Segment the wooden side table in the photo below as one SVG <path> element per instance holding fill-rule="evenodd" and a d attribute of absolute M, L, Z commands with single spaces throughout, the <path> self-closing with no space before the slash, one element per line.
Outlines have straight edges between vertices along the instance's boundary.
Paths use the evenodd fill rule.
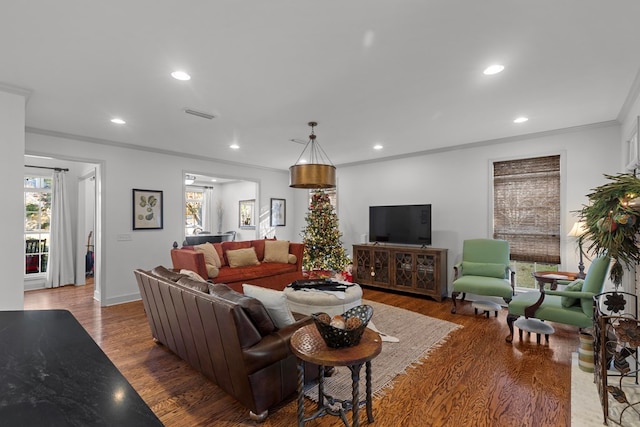
<path fill-rule="evenodd" d="M 550 290 L 557 290 L 558 280 L 567 280 L 572 281 L 576 279 L 579 273 L 570 272 L 552 271 L 539 271 L 531 273 L 538 283 L 541 291 L 545 284 L 550 284 Z"/>
<path fill-rule="evenodd" d="M 376 332 L 366 328 L 358 345 L 350 347 L 336 349 L 327 346 L 314 324 L 310 324 L 299 329 L 292 336 L 290 344 L 292 351 L 298 358 L 298 426 L 303 427 L 306 422 L 328 414 L 340 417 L 347 427 L 349 424 L 345 414 L 348 409 L 352 411 L 352 427 L 359 427 L 359 386 L 361 365 L 366 364 L 366 409 L 369 424 L 374 421 L 372 410 L 371 362 L 382 350 L 382 340 Z M 346 366 L 350 369 L 352 377 L 352 401 L 341 401 L 324 393 L 324 372 L 326 366 Z M 308 418 L 304 418 L 304 366 L 305 362 L 313 363 L 319 365 L 318 392 L 318 410 Z M 339 402 L 340 408 L 336 410 L 325 404 L 325 400 L 332 405 Z"/>

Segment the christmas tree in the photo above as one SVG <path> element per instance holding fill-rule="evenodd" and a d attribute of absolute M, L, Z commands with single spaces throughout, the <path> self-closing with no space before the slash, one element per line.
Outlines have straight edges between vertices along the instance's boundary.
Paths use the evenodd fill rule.
<path fill-rule="evenodd" d="M 340 240 L 342 236 L 339 230 L 337 215 L 331 203 L 328 195 L 323 191 L 317 191 L 312 194 L 312 199 L 306 217 L 307 226 L 303 230 L 303 242 L 305 246 L 303 257 L 303 268 L 308 271 L 317 270 L 330 270 L 341 272 L 350 262 Z"/>

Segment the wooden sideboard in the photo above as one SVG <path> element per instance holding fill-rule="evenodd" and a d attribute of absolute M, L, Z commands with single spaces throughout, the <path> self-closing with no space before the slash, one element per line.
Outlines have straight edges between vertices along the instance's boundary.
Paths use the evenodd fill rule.
<path fill-rule="evenodd" d="M 447 249 L 435 248 L 423 248 L 412 246 L 369 244 L 366 245 L 353 245 L 354 275 L 354 283 L 424 295 L 431 297 L 438 301 L 442 301 L 448 295 L 447 280 Z"/>

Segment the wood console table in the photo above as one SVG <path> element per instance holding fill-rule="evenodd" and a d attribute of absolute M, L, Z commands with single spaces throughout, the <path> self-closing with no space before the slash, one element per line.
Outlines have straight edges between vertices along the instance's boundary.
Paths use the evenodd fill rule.
<path fill-rule="evenodd" d="M 353 245 L 354 267 L 354 281 L 360 284 L 424 295 L 431 297 L 438 301 L 442 301 L 448 295 L 447 280 L 447 249 L 438 248 L 379 244 Z"/>
<path fill-rule="evenodd" d="M 344 413 L 351 408 L 352 414 L 352 427 L 359 427 L 359 376 L 362 365 L 366 363 L 366 409 L 369 424 L 374 421 L 372 410 L 371 362 L 382 350 L 382 341 L 379 334 L 366 327 L 359 344 L 355 346 L 336 349 L 327 346 L 314 324 L 310 324 L 299 329 L 292 335 L 290 344 L 292 351 L 298 358 L 298 426 L 303 427 L 305 422 L 328 414 L 340 417 L 347 427 L 349 424 Z M 324 374 L 325 366 L 347 366 L 352 374 L 352 401 L 339 401 L 324 393 Z M 304 417 L 304 362 L 313 363 L 319 365 L 318 390 L 318 411 L 308 418 Z M 330 405 L 337 402 L 342 405 L 338 411 L 325 404 L 325 398 Z"/>
<path fill-rule="evenodd" d="M 160 421 L 106 355 L 68 310 L 30 310 L 26 311 L 0 311 L 0 424 L 4 426 L 69 426 L 73 425 L 136 426 L 163 426 Z"/>

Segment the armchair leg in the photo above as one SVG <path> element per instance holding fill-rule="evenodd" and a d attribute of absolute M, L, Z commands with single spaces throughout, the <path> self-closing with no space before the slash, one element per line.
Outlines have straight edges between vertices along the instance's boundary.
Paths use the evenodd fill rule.
<path fill-rule="evenodd" d="M 459 292 L 452 292 L 451 298 L 452 300 L 452 306 L 451 313 L 454 314 L 455 314 L 457 310 L 456 303 L 457 298 L 459 294 Z"/>
<path fill-rule="evenodd" d="M 517 315 L 509 314 L 507 316 L 507 323 L 509 328 L 510 334 L 506 338 L 506 342 L 511 343 L 512 343 L 513 339 L 514 331 L 514 322 L 521 316 Z"/>

